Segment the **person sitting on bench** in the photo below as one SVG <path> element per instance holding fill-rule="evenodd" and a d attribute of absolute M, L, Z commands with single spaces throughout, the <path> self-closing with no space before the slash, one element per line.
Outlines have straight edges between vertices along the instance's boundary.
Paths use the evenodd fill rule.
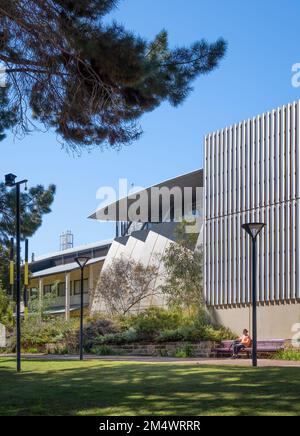
<path fill-rule="evenodd" d="M 246 348 L 249 348 L 251 345 L 252 340 L 251 339 L 249 333 L 247 329 L 244 329 L 243 331 L 243 335 L 235 341 L 234 340 L 233 347 L 233 354 L 232 358 L 238 358 L 238 354 L 243 350 Z"/>

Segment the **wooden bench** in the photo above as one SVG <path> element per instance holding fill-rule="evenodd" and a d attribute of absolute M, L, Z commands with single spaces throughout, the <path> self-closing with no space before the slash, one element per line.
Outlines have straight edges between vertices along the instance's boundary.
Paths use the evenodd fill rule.
<path fill-rule="evenodd" d="M 263 357 L 269 357 L 278 351 L 285 349 L 285 340 L 281 339 L 274 339 L 270 340 L 257 340 L 257 350 L 258 356 Z M 233 342 L 235 341 L 230 340 L 226 340 L 220 342 L 216 347 L 212 349 L 212 354 L 216 357 L 227 357 L 233 355 Z M 250 348 L 246 348 L 239 353 L 241 356 L 245 355 L 249 358 L 251 357 L 252 349 L 250 346 Z"/>

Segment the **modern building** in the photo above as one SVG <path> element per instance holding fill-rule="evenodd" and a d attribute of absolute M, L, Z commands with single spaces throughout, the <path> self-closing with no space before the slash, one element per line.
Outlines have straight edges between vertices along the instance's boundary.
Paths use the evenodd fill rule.
<path fill-rule="evenodd" d="M 197 170 L 191 173 L 171 179 L 132 194 L 98 210 L 89 217 L 101 221 L 117 221 L 121 230 L 121 235 L 117 229 L 117 234 L 108 253 L 103 266 L 103 270 L 109 266 L 113 260 L 122 257 L 140 262 L 146 266 L 151 265 L 156 265 L 160 273 L 154 286 L 158 291 L 163 279 L 163 264 L 160 259 L 168 246 L 178 238 L 177 229 L 179 223 L 186 219 L 191 221 L 192 231 L 201 235 L 203 220 L 203 181 L 203 170 Z M 150 306 L 165 307 L 166 303 L 165 296 L 161 293 L 157 292 L 155 296 L 150 297 L 134 307 L 132 311 L 141 311 Z M 105 311 L 105 301 L 94 300 L 91 307 L 92 312 Z"/>
<path fill-rule="evenodd" d="M 91 258 L 85 270 L 85 276 L 84 287 L 85 291 L 84 300 L 85 305 L 89 305 L 92 312 L 106 311 L 104 303 L 93 298 L 94 294 L 101 272 L 116 258 L 124 257 L 138 261 L 145 265 L 156 264 L 161 272 L 163 266 L 159 260 L 170 243 L 176 241 L 177 235 L 176 229 L 183 218 L 191 219 L 192 231 L 196 232 L 201 234 L 201 225 L 203 218 L 200 213 L 203 205 L 203 170 L 198 170 L 191 173 L 168 180 L 137 192 L 101 208 L 89 217 L 100 221 L 109 221 L 116 222 L 116 238 L 112 240 L 66 249 L 40 257 L 30 264 L 31 277 L 30 286 L 30 295 L 38 295 L 40 299 L 46 294 L 53 291 L 57 293 L 57 298 L 51 312 L 58 314 L 64 314 L 67 320 L 70 316 L 70 312 L 78 310 L 80 302 L 80 270 L 74 259 L 78 256 L 87 256 Z M 131 309 L 135 311 L 140 311 L 150 306 L 165 307 L 165 301 L 163 295 L 156 295 Z M 60 247 L 65 249 L 65 239 L 71 240 L 69 231 L 62 235 L 64 244 Z M 158 279 L 155 285 L 158 289 L 162 279 Z M 194 222 L 194 218 L 197 222 L 196 227 Z"/>
<path fill-rule="evenodd" d="M 300 322 L 300 125 L 300 102 L 298 101 L 207 135 L 205 139 L 205 216 L 206 216 L 204 245 L 205 261 L 205 290 L 207 303 L 218 320 L 238 333 L 245 327 L 251 328 L 251 259 L 249 238 L 240 226 L 247 222 L 263 222 L 267 225 L 258 240 L 258 338 L 292 338 L 294 325 Z"/>
<path fill-rule="evenodd" d="M 203 244 L 204 258 L 204 287 L 207 304 L 215 320 L 239 333 L 244 327 L 251 329 L 251 250 L 249 238 L 242 229 L 242 224 L 255 221 L 264 222 L 266 226 L 258 241 L 258 335 L 260 339 L 277 338 L 292 338 L 296 324 L 300 322 L 300 101 L 287 105 L 207 135 L 205 139 L 205 168 L 158 184 L 127 196 L 104 206 L 91 215 L 92 219 L 117 222 L 115 240 L 67 250 L 40 258 L 31 265 L 32 277 L 32 291 L 42 295 L 58 283 L 58 309 L 69 315 L 70 310 L 78 308 L 79 298 L 79 269 L 73 258 L 78 254 L 91 253 L 92 261 L 87 269 L 85 302 L 94 312 L 105 311 L 105 304 L 90 298 L 102 271 L 115 259 L 122 256 L 140 261 L 146 265 L 156 263 L 168 245 L 177 240 L 176 228 L 183 219 L 195 218 L 198 225 L 190 230 L 199 234 L 198 245 Z M 133 309 L 139 311 L 150 305 L 165 306 L 164 296 L 156 296 Z"/>

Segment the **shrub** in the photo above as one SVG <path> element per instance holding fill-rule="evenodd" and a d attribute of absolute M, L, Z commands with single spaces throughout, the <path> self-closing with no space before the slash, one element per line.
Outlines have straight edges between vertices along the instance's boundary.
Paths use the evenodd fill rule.
<path fill-rule="evenodd" d="M 132 327 L 131 329 L 121 332 L 114 334 L 108 334 L 101 337 L 101 336 L 97 338 L 95 342 L 98 344 L 119 345 L 124 345 L 122 344 L 137 342 L 138 338 L 138 336 L 136 332 Z"/>
<path fill-rule="evenodd" d="M 176 329 L 174 330 L 166 330 L 162 332 L 157 336 L 156 341 L 157 342 L 161 343 L 170 342 L 175 342 L 183 340 L 182 331 L 181 333 L 180 329 Z"/>
<path fill-rule="evenodd" d="M 162 331 L 175 329 L 186 321 L 185 317 L 182 311 L 176 310 L 168 310 L 152 307 L 154 308 L 150 308 L 144 312 L 137 315 L 133 315 L 123 320 L 123 326 L 128 329 L 129 328 L 133 328 L 136 332 L 138 336 L 139 340 L 151 340 L 157 336 Z"/>
<path fill-rule="evenodd" d="M 71 342 L 72 337 L 76 337 L 76 342 L 78 342 L 78 320 L 66 321 L 57 317 L 49 318 L 46 320 L 41 320 L 41 318 L 37 316 L 31 316 L 22 322 L 22 331 L 21 342 L 22 348 L 26 351 L 33 349 L 37 349 L 41 350 L 46 344 L 51 343 L 53 344 L 61 342 Z M 12 338 L 11 347 L 13 351 L 15 348 L 15 334 Z"/>
<path fill-rule="evenodd" d="M 115 354 L 113 350 L 111 348 L 106 345 L 101 345 L 99 346 L 95 346 L 91 348 L 90 353 L 95 355 L 102 356 L 114 355 Z"/>
<path fill-rule="evenodd" d="M 28 348 L 25 350 L 24 351 L 31 354 L 38 354 L 39 352 L 38 348 L 30 347 L 32 348 Z"/>
<path fill-rule="evenodd" d="M 277 351 L 274 356 L 273 358 L 275 359 L 289 361 L 300 361 L 300 349 L 291 348 L 287 348 L 289 349 L 281 350 Z"/>
<path fill-rule="evenodd" d="M 160 357 L 168 357 L 168 351 L 164 348 L 160 348 L 162 349 L 158 349 L 157 352 Z"/>
<path fill-rule="evenodd" d="M 222 339 L 230 339 L 235 337 L 230 330 L 209 324 L 209 316 L 205 311 L 199 312 L 193 317 L 187 317 L 185 313 L 180 310 L 168 310 L 156 308 L 151 308 L 140 314 L 127 317 L 122 319 L 120 327 L 124 330 L 115 333 L 99 334 L 86 346 L 87 351 L 96 345 L 106 344 L 109 345 L 122 345 L 129 343 L 148 341 L 154 341 L 160 343 L 182 341 L 188 342 L 209 341 L 218 341 Z"/>
<path fill-rule="evenodd" d="M 192 358 L 196 355 L 194 346 L 190 344 L 186 344 L 184 347 L 180 348 L 177 349 L 173 355 L 173 357 L 180 358 Z"/>
<path fill-rule="evenodd" d="M 120 327 L 116 321 L 111 319 L 100 318 L 94 317 L 95 318 L 90 318 L 84 327 L 84 344 L 86 351 L 89 351 L 92 347 L 94 343 L 96 338 L 110 334 L 116 334 L 120 329 Z"/>
<path fill-rule="evenodd" d="M 12 328 L 13 324 L 13 304 L 5 291 L 0 288 L 0 322 L 8 328 Z"/>
<path fill-rule="evenodd" d="M 161 343 L 166 342 L 187 341 L 187 342 L 210 341 L 219 341 L 223 339 L 232 339 L 236 337 L 230 330 L 223 327 L 217 328 L 211 325 L 191 325 L 189 326 L 182 326 L 177 329 L 173 330 L 167 330 L 162 332 L 157 336 L 156 341 Z"/>

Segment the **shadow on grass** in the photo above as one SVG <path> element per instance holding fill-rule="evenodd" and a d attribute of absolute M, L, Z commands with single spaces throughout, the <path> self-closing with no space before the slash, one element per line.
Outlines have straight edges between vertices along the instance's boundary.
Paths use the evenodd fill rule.
<path fill-rule="evenodd" d="M 24 372 L 16 375 L 14 359 L 1 359 L 0 364 L 0 415 L 125 415 L 188 415 L 192 416 L 207 415 L 261 415 L 280 414 L 300 415 L 300 368 L 264 368 L 216 367 L 171 364 L 91 361 L 86 362 L 42 361 L 27 361 L 23 363 Z"/>

